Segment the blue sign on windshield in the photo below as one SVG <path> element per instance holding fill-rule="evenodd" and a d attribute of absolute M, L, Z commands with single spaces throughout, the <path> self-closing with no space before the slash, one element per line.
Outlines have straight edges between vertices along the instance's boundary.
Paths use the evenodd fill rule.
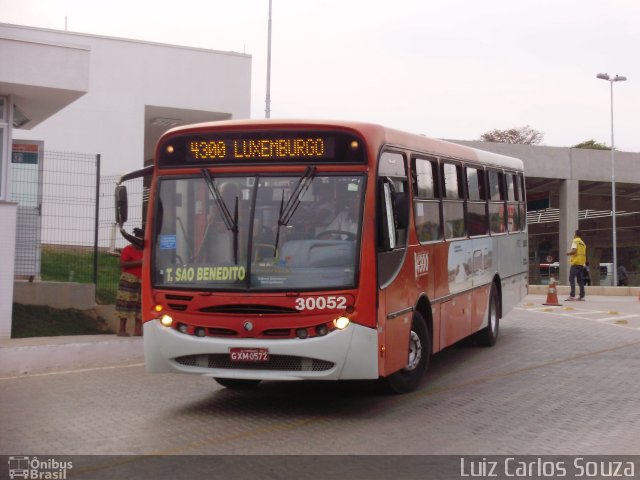
<path fill-rule="evenodd" d="M 170 235 L 160 235 L 159 240 L 159 248 L 162 250 L 175 250 L 176 248 L 176 236 L 177 235 L 174 234 Z"/>

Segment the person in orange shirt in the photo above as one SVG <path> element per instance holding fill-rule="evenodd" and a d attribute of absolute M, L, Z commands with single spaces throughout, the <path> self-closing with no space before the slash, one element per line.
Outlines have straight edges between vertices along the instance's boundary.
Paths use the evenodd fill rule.
<path fill-rule="evenodd" d="M 119 336 L 130 336 L 126 331 L 126 325 L 128 320 L 134 321 L 134 336 L 142 336 L 141 323 L 141 288 L 142 262 L 143 250 L 133 244 L 129 244 L 121 251 L 121 272 L 116 302 L 116 315 L 120 320 L 120 328 L 117 334 Z M 133 231 L 135 236 L 142 239 L 144 236 L 144 230 L 136 228 Z"/>

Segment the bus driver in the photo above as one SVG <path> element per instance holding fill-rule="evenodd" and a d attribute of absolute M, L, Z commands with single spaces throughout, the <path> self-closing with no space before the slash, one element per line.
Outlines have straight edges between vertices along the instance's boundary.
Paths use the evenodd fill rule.
<path fill-rule="evenodd" d="M 343 204 L 343 208 L 318 236 L 320 238 L 345 239 L 353 240 L 357 234 L 358 224 L 359 203 L 357 197 L 350 198 Z"/>

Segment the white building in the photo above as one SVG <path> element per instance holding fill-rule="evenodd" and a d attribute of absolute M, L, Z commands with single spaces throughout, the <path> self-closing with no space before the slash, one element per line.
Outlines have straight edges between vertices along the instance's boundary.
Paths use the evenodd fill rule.
<path fill-rule="evenodd" d="M 119 174 L 142 167 L 145 160 L 151 159 L 156 141 L 164 131 L 175 125 L 204 121 L 250 117 L 251 59 L 249 55 L 28 27 L 0 23 L 0 156 L 0 223 L 3 227 L 0 236 L 0 250 L 5 253 L 15 251 L 17 205 L 10 202 L 11 148 L 13 140 L 28 140 L 45 150 L 97 154 L 101 154 L 101 173 L 105 175 Z M 11 329 L 11 308 L 13 296 L 13 262 L 6 262 L 0 274 L 0 338 L 9 338 Z"/>

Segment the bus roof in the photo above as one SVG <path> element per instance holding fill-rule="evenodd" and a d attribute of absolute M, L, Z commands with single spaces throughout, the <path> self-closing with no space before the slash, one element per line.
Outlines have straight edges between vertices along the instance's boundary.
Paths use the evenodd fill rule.
<path fill-rule="evenodd" d="M 252 119 L 250 120 L 229 120 L 200 123 L 175 127 L 167 132 L 162 136 L 185 132 L 197 132 L 214 128 L 230 131 L 246 129 L 285 129 L 308 128 L 333 129 L 345 129 L 360 133 L 365 136 L 379 148 L 384 145 L 395 146 L 426 154 L 481 163 L 518 171 L 523 171 L 523 163 L 520 159 L 446 141 L 432 138 L 422 135 L 406 132 L 372 123 L 336 120 L 282 119 Z"/>

